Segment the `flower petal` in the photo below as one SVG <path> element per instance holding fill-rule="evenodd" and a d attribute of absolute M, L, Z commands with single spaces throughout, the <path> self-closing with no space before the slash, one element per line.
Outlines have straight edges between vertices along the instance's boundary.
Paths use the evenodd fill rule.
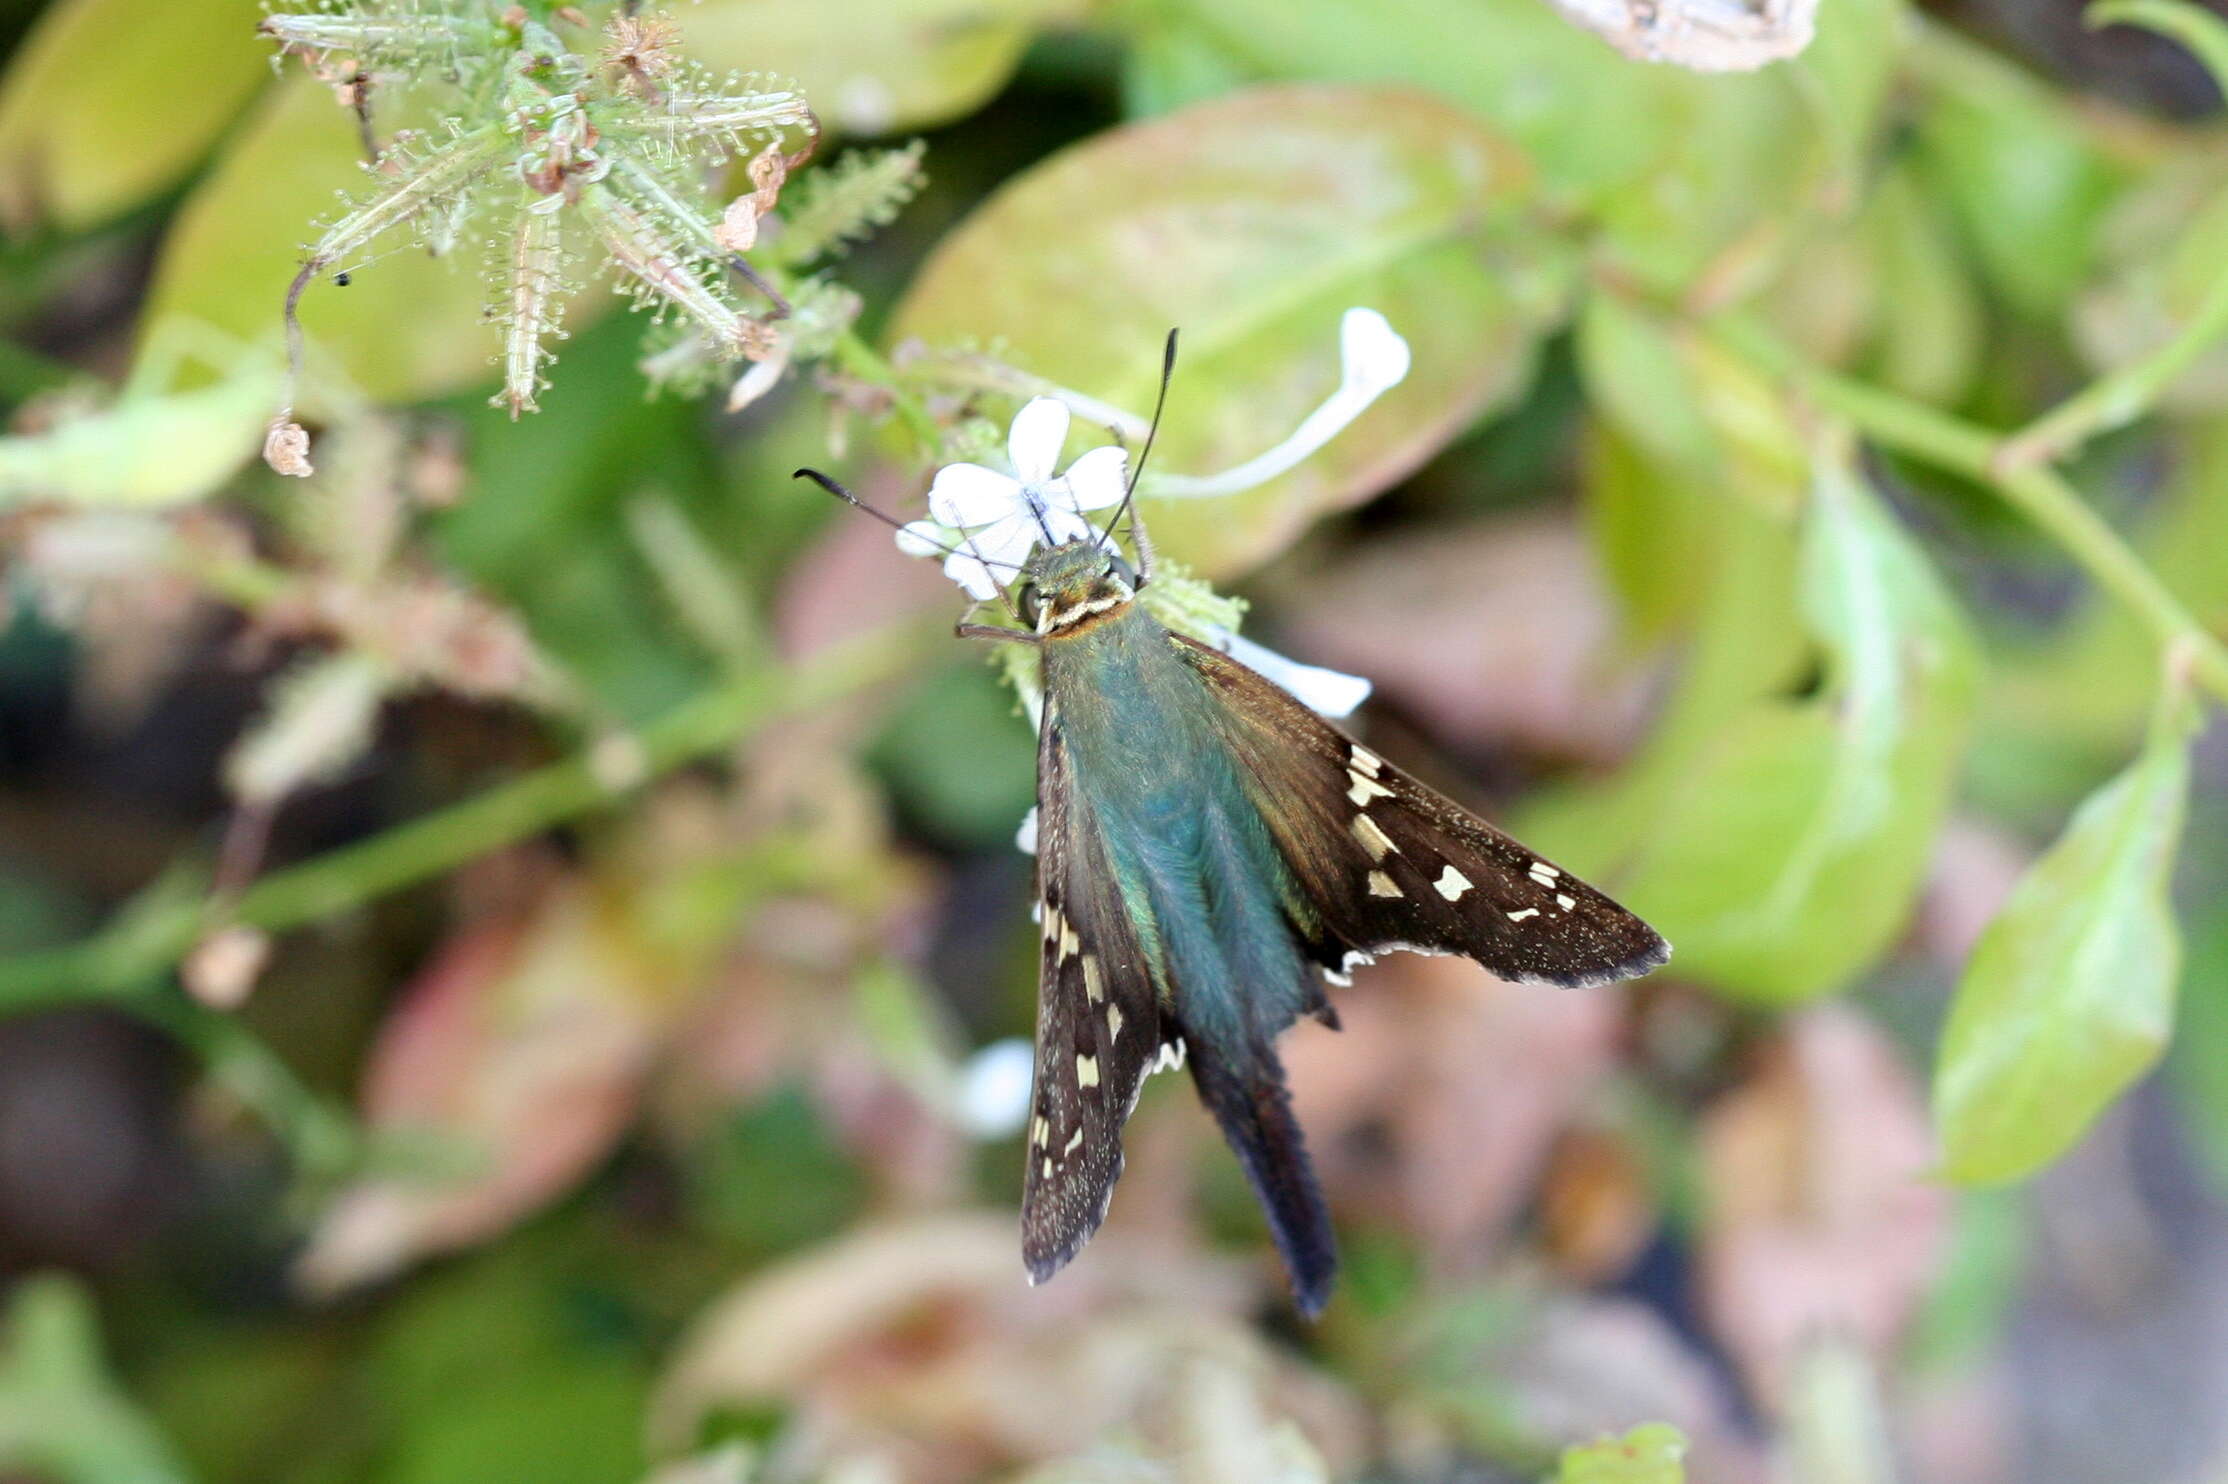
<path fill-rule="evenodd" d="M 1056 545 L 1083 539 L 1093 534 L 1095 529 L 1091 522 L 1073 509 L 1062 482 L 1056 481 L 1045 490 L 1048 497 L 1042 503 L 1042 516 L 1045 530 Z"/>
<path fill-rule="evenodd" d="M 1037 397 L 1024 404 L 1010 424 L 1008 450 L 1016 475 L 1023 484 L 1040 484 L 1050 480 L 1058 463 L 1069 429 L 1070 415 L 1064 403 L 1052 397 Z"/>
<path fill-rule="evenodd" d="M 1029 1040 L 1010 1037 L 987 1045 L 967 1060 L 960 1072 L 955 1111 L 962 1129 L 977 1138 L 987 1140 L 1006 1138 L 1020 1131 L 1029 1112 L 1035 1054 Z"/>
<path fill-rule="evenodd" d="M 897 547 L 907 556 L 924 557 L 943 553 L 946 549 L 945 529 L 933 521 L 922 520 L 908 523 L 897 530 L 895 534 Z"/>
<path fill-rule="evenodd" d="M 1367 698 L 1373 687 L 1368 679 L 1325 668 L 1301 664 L 1219 626 L 1208 631 L 1209 643 L 1283 688 L 1317 712 L 1328 717 L 1345 717 Z"/>
<path fill-rule="evenodd" d="M 1366 388 L 1372 397 L 1403 381 L 1411 367 L 1412 355 L 1408 342 L 1395 331 L 1381 312 L 1358 305 L 1347 310 L 1341 320 L 1342 386 Z"/>
<path fill-rule="evenodd" d="M 931 514 L 943 524 L 957 529 L 985 525 L 1012 514 L 1021 498 L 1021 487 L 1013 478 L 980 465 L 964 462 L 947 465 L 939 469 L 932 483 L 929 498 Z"/>
<path fill-rule="evenodd" d="M 1078 510 L 1097 510 L 1118 504 L 1126 491 L 1127 451 L 1117 445 L 1106 445 L 1086 451 L 1068 467 L 1064 477 L 1072 498 L 1073 507 Z"/>
<path fill-rule="evenodd" d="M 967 536 L 961 543 L 964 549 L 998 567 L 1001 583 L 1011 581 L 1038 543 L 1040 535 L 1036 522 L 1026 514 L 1017 512 Z"/>
<path fill-rule="evenodd" d="M 946 559 L 942 569 L 946 576 L 978 601 L 989 601 L 995 598 L 1002 585 L 993 571 L 965 552 L 957 552 Z"/>

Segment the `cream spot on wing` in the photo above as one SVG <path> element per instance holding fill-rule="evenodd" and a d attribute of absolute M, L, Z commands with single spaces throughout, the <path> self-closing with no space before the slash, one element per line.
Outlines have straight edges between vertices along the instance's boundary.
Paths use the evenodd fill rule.
<path fill-rule="evenodd" d="M 1056 906 L 1047 904 L 1043 914 L 1043 930 L 1045 941 L 1049 943 L 1059 940 L 1062 929 L 1062 915 Z"/>
<path fill-rule="evenodd" d="M 1533 880 L 1544 886 L 1554 887 L 1560 874 L 1558 869 L 1541 861 L 1534 860 L 1527 871 Z"/>
<path fill-rule="evenodd" d="M 1392 797 L 1392 791 L 1358 770 L 1349 770 L 1350 788 L 1346 797 L 1357 806 L 1366 806 L 1373 797 Z"/>
<path fill-rule="evenodd" d="M 1062 1154 L 1063 1159 L 1072 1154 L 1082 1141 L 1083 1137 L 1083 1130 L 1078 1126 L 1073 1132 L 1063 1149 Z"/>
<path fill-rule="evenodd" d="M 1079 939 L 1069 924 L 1063 923 L 1059 939 L 1057 960 L 1063 963 L 1079 949 Z"/>
<path fill-rule="evenodd" d="M 1541 915 L 1539 908 L 1525 908 L 1520 910 L 1505 913 L 1509 920 L 1513 922 L 1521 922 L 1529 918 Z"/>
<path fill-rule="evenodd" d="M 1030 1143 L 1040 1149 L 1046 1144 L 1049 1134 L 1049 1126 L 1047 1121 L 1041 1114 L 1033 1120 Z"/>
<path fill-rule="evenodd" d="M 1447 900 L 1451 902 L 1457 900 L 1475 885 L 1471 881 L 1452 865 L 1448 865 L 1434 885 L 1436 890 Z"/>
<path fill-rule="evenodd" d="M 1082 955 L 1081 964 L 1088 1000 L 1094 1004 L 1098 1003 L 1104 998 L 1104 986 L 1099 962 L 1095 955 L 1086 953 Z"/>
<path fill-rule="evenodd" d="M 1383 765 L 1382 759 L 1357 743 L 1350 747 L 1350 767 L 1373 777 L 1377 776 Z"/>
<path fill-rule="evenodd" d="M 1367 885 L 1369 893 L 1374 896 L 1388 898 L 1397 898 L 1404 895 L 1400 888 L 1389 875 L 1381 871 L 1371 871 L 1367 877 Z"/>
<path fill-rule="evenodd" d="M 1042 1159 L 1040 1169 L 1040 1178 L 1050 1179 L 1054 1171 L 1053 1161 L 1047 1153 Z"/>
<path fill-rule="evenodd" d="M 1078 1055 L 1075 1062 L 1078 1087 L 1097 1087 L 1099 1083 L 1099 1072 L 1096 1058 L 1086 1055 Z"/>
<path fill-rule="evenodd" d="M 1576 899 L 1566 894 L 1558 894 L 1555 899 L 1560 909 L 1567 912 L 1575 907 Z"/>
<path fill-rule="evenodd" d="M 1118 1039 L 1124 1020 L 1122 1012 L 1118 1005 L 1108 1005 L 1106 1013 L 1106 1018 L 1110 1043 Z"/>
<path fill-rule="evenodd" d="M 1373 860 L 1382 860 L 1387 854 L 1397 852 L 1398 848 L 1368 814 L 1356 814 L 1350 827 L 1355 837 L 1369 853 Z"/>

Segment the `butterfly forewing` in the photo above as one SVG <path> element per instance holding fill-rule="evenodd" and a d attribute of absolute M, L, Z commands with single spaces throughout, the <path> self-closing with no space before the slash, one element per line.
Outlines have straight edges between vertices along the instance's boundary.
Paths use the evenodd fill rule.
<path fill-rule="evenodd" d="M 1336 730 L 1285 691 L 1227 656 L 1178 634 L 1170 638 L 1223 704 L 1214 709 L 1226 740 L 1239 759 L 1301 895 L 1292 913 L 1316 960 L 1335 973 L 1347 968 L 1350 958 L 1400 948 L 1467 955 L 1503 979 L 1571 986 L 1598 984 L 1643 973 L 1667 960 L 1669 947 L 1643 920 Z"/>
<path fill-rule="evenodd" d="M 1070 757 L 1054 712 L 1048 710 L 1040 737 L 1038 856 L 1042 940 L 1035 1064 L 1023 1196 L 1023 1255 L 1033 1281 L 1041 1282 L 1072 1258 L 1102 1222 L 1122 1166 L 1121 1128 L 1135 1102 L 1143 1079 L 1162 1054 L 1163 1029 L 1143 947 L 1115 889 L 1103 839 L 1073 783 Z"/>

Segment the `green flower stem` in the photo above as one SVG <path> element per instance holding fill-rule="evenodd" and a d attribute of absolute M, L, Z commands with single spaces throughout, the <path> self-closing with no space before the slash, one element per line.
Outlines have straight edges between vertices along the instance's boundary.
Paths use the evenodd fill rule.
<path fill-rule="evenodd" d="M 907 426 L 927 458 L 934 459 L 942 447 L 942 430 L 934 418 L 915 396 L 904 390 L 897 371 L 854 330 L 846 330 L 835 343 L 835 358 L 847 373 L 887 391 L 900 418 Z"/>
<path fill-rule="evenodd" d="M 2228 701 L 2228 651 L 2182 604 L 2149 567 L 2055 470 L 2043 464 L 2006 469 L 1999 458 L 2000 435 L 1905 397 L 1851 380 L 1809 361 L 1753 320 L 1730 316 L 1712 326 L 1714 334 L 1729 348 L 1795 384 L 1822 408 L 1844 418 L 1881 445 L 1989 486 L 2051 537 L 2103 588 L 2137 614 L 2162 645 L 2186 644 L 2196 678 L 2219 700 Z"/>
<path fill-rule="evenodd" d="M 171 1034 L 198 1058 L 210 1083 L 226 1091 L 265 1124 L 284 1144 L 297 1173 L 315 1180 L 340 1178 L 358 1165 L 364 1139 L 349 1110 L 303 1083 L 286 1060 L 237 1018 L 205 1007 L 182 996 L 154 995 L 127 1002 L 131 1011 Z"/>
<path fill-rule="evenodd" d="M 729 746 L 783 718 L 893 680 L 920 662 L 925 631 L 909 628 L 872 634 L 816 658 L 800 669 L 763 668 L 732 678 L 681 704 L 632 736 L 626 779 L 612 779 L 610 765 L 598 766 L 597 749 L 525 774 L 518 779 L 352 846 L 271 874 L 247 889 L 222 918 L 276 933 L 342 912 L 616 801 L 640 783 Z M 96 935 L 75 944 L 0 960 L 0 1014 L 61 1002 L 145 996 L 162 986 L 166 974 L 217 922 L 209 902 L 188 902 L 118 919 Z"/>
<path fill-rule="evenodd" d="M 2181 330 L 2150 353 L 2102 377 L 1999 444 L 1992 461 L 1996 470 L 2007 478 L 2060 459 L 2096 435 L 2126 425 L 2148 412 L 2163 391 L 2228 332 L 2228 271 L 2223 271 L 2212 283 L 2195 314 Z"/>

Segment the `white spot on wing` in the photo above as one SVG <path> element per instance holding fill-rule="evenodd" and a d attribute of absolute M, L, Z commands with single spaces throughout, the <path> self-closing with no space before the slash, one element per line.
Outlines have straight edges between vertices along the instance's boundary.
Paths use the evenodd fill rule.
<path fill-rule="evenodd" d="M 1569 895 L 1559 893 L 1556 897 L 1556 901 L 1560 909 L 1566 912 L 1574 908 L 1576 904 L 1576 899 Z"/>
<path fill-rule="evenodd" d="M 1448 865 L 1433 886 L 1449 902 L 1457 900 L 1475 885 L 1452 865 Z"/>
<path fill-rule="evenodd" d="M 1521 922 L 1533 917 L 1541 915 L 1539 908 L 1525 908 L 1515 911 L 1507 912 L 1506 915 L 1511 922 Z"/>
<path fill-rule="evenodd" d="M 1110 1043 L 1118 1039 L 1124 1020 L 1122 1012 L 1118 1005 L 1108 1005 L 1106 1013 L 1106 1018 Z"/>
<path fill-rule="evenodd" d="M 1072 1154 L 1083 1140 L 1083 1132 L 1079 1125 L 1072 1133 L 1063 1149 L 1062 1154 L 1063 1159 Z"/>
<path fill-rule="evenodd" d="M 1397 898 L 1404 895 L 1400 888 L 1389 875 L 1381 871 L 1370 871 L 1367 878 L 1368 891 L 1373 896 L 1387 898 Z"/>
<path fill-rule="evenodd" d="M 1373 797 L 1392 797 L 1392 791 L 1358 770 L 1349 770 L 1350 788 L 1346 797 L 1357 806 L 1366 806 Z"/>
<path fill-rule="evenodd" d="M 1398 848 L 1371 817 L 1365 813 L 1355 815 L 1350 827 L 1353 834 L 1369 853 L 1373 860 L 1382 860 L 1387 854 L 1397 852 Z"/>
<path fill-rule="evenodd" d="M 1350 750 L 1350 767 L 1372 777 L 1377 776 L 1383 765 L 1382 759 L 1358 744 L 1352 744 Z"/>
<path fill-rule="evenodd" d="M 1075 1060 L 1077 1080 L 1079 1087 L 1097 1087 L 1099 1083 L 1099 1074 L 1097 1061 L 1094 1057 L 1079 1054 Z"/>

